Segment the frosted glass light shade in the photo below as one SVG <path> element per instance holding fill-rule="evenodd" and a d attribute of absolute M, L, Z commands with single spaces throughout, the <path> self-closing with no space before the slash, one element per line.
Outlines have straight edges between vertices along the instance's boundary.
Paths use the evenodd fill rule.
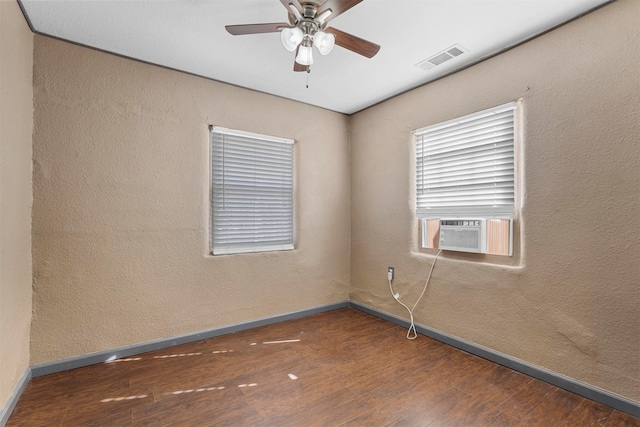
<path fill-rule="evenodd" d="M 294 51 L 303 39 L 303 34 L 301 30 L 296 27 L 291 28 L 284 28 L 281 32 L 281 40 L 284 47 L 289 51 Z"/>
<path fill-rule="evenodd" d="M 313 64 L 314 63 L 312 54 L 312 50 L 311 46 L 307 46 L 301 45 L 299 48 L 297 57 L 296 58 L 296 62 L 301 65 L 308 66 Z"/>
<path fill-rule="evenodd" d="M 321 55 L 326 55 L 331 52 L 332 48 L 334 47 L 335 41 L 335 37 L 333 34 L 324 32 L 323 31 L 319 31 L 314 34 L 313 43 L 317 48 Z"/>

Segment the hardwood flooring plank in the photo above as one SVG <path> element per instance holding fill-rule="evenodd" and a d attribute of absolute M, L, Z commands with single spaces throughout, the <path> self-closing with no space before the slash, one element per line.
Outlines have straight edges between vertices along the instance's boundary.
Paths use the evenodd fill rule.
<path fill-rule="evenodd" d="M 166 411 L 175 410 L 188 404 L 213 401 L 218 402 L 229 400 L 227 396 L 230 393 L 240 394 L 234 390 L 221 389 L 210 387 L 208 388 L 201 388 L 181 390 L 179 394 L 170 394 L 158 396 L 155 393 L 152 398 L 142 401 L 132 409 L 132 418 L 134 422 Z"/>
<path fill-rule="evenodd" d="M 519 425 L 519 420 L 501 412 L 498 416 L 491 421 L 491 427 L 513 427 Z M 575 427 L 580 427 L 579 425 Z"/>
<path fill-rule="evenodd" d="M 79 409 L 73 408 L 68 410 L 65 414 L 61 424 L 62 427 L 95 427 L 114 426 L 123 427 L 130 426 L 132 421 L 130 408 L 113 411 L 100 409 L 94 410 L 84 407 Z"/>
<path fill-rule="evenodd" d="M 364 411 L 361 404 L 353 399 L 357 396 L 348 389 L 343 388 L 337 390 L 322 397 L 311 401 L 304 405 L 302 410 L 297 412 L 294 416 L 286 420 L 286 425 L 297 426 L 326 426 L 337 425 Z M 269 418 L 277 421 L 279 416 Z"/>
<path fill-rule="evenodd" d="M 475 391 L 476 397 L 485 400 L 493 402 L 496 406 L 500 406 L 513 396 L 520 390 L 525 389 L 530 382 L 535 380 L 528 376 L 518 372 L 509 370 L 509 374 L 501 378 L 494 378 L 494 382 L 493 382 L 485 388 Z"/>
<path fill-rule="evenodd" d="M 638 419 L 426 337 L 407 341 L 405 329 L 356 310 L 347 308 L 217 337 L 33 379 L 27 386 L 8 422 L 7 427 L 128 426 L 431 426 L 588 426 L 593 425 L 640 427 Z"/>
<path fill-rule="evenodd" d="M 420 401 L 407 405 L 403 406 L 405 414 L 401 419 L 401 423 L 409 425 L 440 426 L 447 420 L 446 414 L 457 406 L 460 401 L 464 401 L 468 395 L 460 390 L 455 388 L 450 388 L 445 391 L 428 400 L 423 399 L 418 395 Z"/>
<path fill-rule="evenodd" d="M 60 426 L 66 411 L 66 407 L 51 408 L 47 401 L 41 405 L 17 406 L 16 407 L 5 427 L 41 427 Z"/>
<path fill-rule="evenodd" d="M 509 399 L 499 406 L 500 411 L 518 420 L 524 418 L 549 397 L 557 388 L 549 384 L 533 379 L 531 381 L 521 384 Z"/>
<path fill-rule="evenodd" d="M 605 423 L 605 427 L 640 427 L 640 418 L 633 417 L 616 410 L 614 410 L 612 414 L 608 417 Z"/>
<path fill-rule="evenodd" d="M 473 395 L 469 395 L 466 399 L 461 400 L 449 411 L 444 416 L 445 420 L 445 425 L 454 426 L 462 426 L 466 425 L 481 426 L 489 426 L 493 425 L 493 420 L 498 417 L 501 413 L 493 402 L 480 399 Z"/>
<path fill-rule="evenodd" d="M 385 405 L 384 406 L 373 408 L 349 420 L 347 420 L 339 426 L 351 427 L 372 426 L 395 426 L 399 425 L 400 417 L 395 408 Z"/>
<path fill-rule="evenodd" d="M 571 413 L 576 409 L 583 399 L 581 396 L 562 389 L 557 388 L 535 408 L 526 416 L 522 418 L 528 426 L 541 426 L 558 425 L 562 424 Z"/>
<path fill-rule="evenodd" d="M 183 405 L 161 413 L 157 413 L 149 417 L 142 419 L 133 421 L 131 425 L 137 427 L 146 426 L 150 427 L 169 426 L 196 426 L 201 427 L 214 426 L 225 422 L 237 423 L 238 418 L 243 422 L 251 422 L 258 426 L 263 421 L 256 412 L 250 413 L 251 408 L 246 408 L 246 412 L 242 412 L 239 414 L 230 415 L 212 407 L 206 402 L 200 402 Z M 242 423 L 234 425 L 244 425 Z"/>
<path fill-rule="evenodd" d="M 601 427 L 605 425 L 606 420 L 610 417 L 613 412 L 613 409 L 597 402 L 587 399 L 583 399 L 580 403 L 563 422 L 561 425 L 568 427 L 573 426 L 596 427 Z"/>

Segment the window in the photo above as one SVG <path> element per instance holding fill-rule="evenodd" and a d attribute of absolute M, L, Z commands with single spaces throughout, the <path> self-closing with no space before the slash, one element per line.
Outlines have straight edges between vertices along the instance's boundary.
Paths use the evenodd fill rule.
<path fill-rule="evenodd" d="M 281 250 L 290 250 L 294 248 L 293 233 L 293 141 L 291 140 L 216 127 L 211 127 L 212 251 L 213 255 Z"/>
<path fill-rule="evenodd" d="M 416 149 L 416 214 L 422 221 L 422 247 L 437 247 L 439 219 L 446 218 L 487 219 L 487 252 L 491 253 L 491 247 L 500 247 L 500 254 L 507 255 L 511 252 L 511 234 L 515 195 L 515 172 L 514 145 L 516 101 L 415 131 Z"/>

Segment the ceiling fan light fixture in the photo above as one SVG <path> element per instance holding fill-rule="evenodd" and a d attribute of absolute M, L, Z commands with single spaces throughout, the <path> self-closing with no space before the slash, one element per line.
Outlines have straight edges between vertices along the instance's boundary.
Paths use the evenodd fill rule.
<path fill-rule="evenodd" d="M 335 42 L 335 37 L 333 34 L 322 31 L 318 31 L 314 34 L 313 39 L 314 44 L 322 56 L 326 55 L 331 52 L 334 46 Z"/>
<path fill-rule="evenodd" d="M 311 66 L 314 62 L 312 54 L 312 50 L 311 46 L 307 46 L 303 44 L 299 47 L 298 54 L 295 60 L 298 64 L 305 66 Z"/>
<path fill-rule="evenodd" d="M 302 41 L 304 36 L 301 30 L 297 27 L 293 27 L 291 28 L 284 28 L 281 32 L 281 40 L 284 47 L 289 51 L 293 52 Z"/>

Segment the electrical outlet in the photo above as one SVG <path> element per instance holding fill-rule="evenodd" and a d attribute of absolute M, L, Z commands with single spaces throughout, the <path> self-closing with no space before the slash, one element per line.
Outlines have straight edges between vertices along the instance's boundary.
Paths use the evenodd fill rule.
<path fill-rule="evenodd" d="M 394 279 L 394 267 L 388 267 L 388 280 L 390 281 Z"/>

